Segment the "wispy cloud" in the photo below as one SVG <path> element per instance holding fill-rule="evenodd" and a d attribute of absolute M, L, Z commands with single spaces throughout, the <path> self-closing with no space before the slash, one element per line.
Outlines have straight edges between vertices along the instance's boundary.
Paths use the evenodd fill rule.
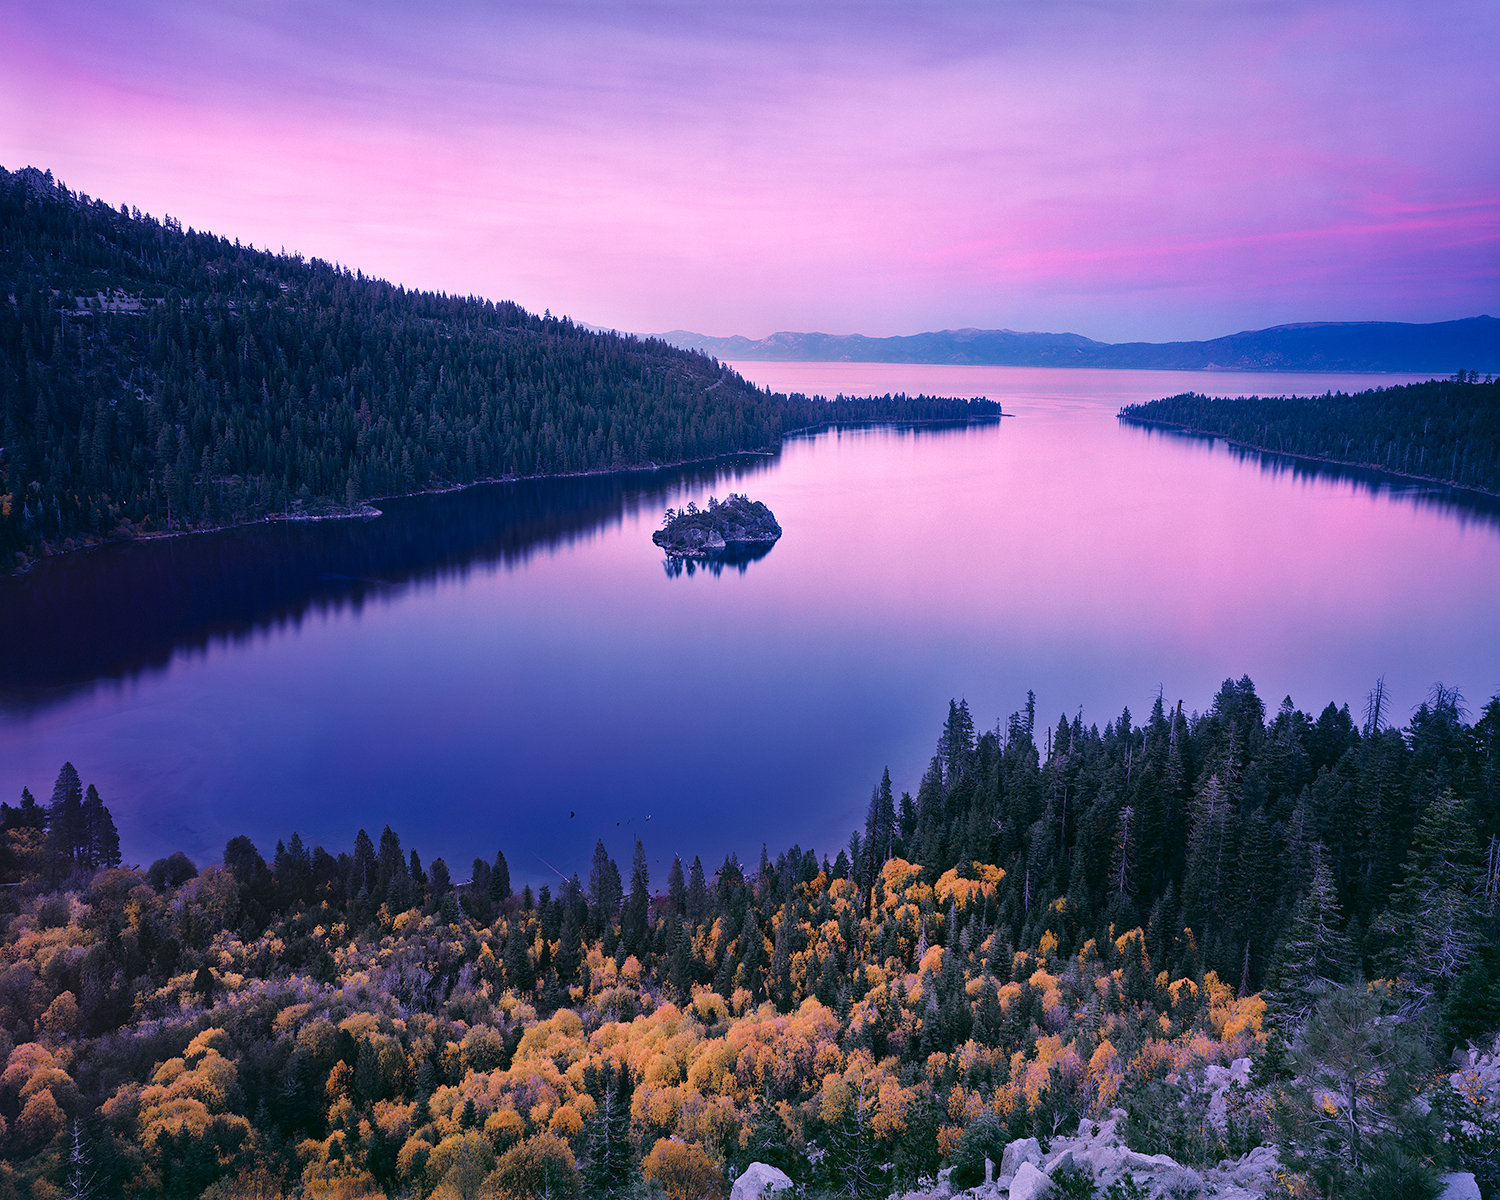
<path fill-rule="evenodd" d="M 1487 3 L 1447 3 L 1442 22 L 1409 2 L 750 5 L 629 4 L 479 5 L 146 3 L 42 6 L 0 1 L 0 164 L 50 166 L 73 186 L 257 242 L 337 259 L 420 286 L 504 296 L 621 328 L 760 333 L 791 326 L 887 333 L 960 325 L 1070 328 L 1104 338 L 1206 336 L 1262 322 L 1352 317 L 1427 320 L 1493 309 L 1500 286 L 1500 75 L 1500 10 Z"/>

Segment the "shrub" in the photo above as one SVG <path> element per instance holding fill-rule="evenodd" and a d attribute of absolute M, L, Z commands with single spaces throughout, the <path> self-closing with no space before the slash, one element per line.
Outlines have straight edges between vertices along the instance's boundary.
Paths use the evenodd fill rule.
<path fill-rule="evenodd" d="M 968 1189 L 984 1181 L 984 1161 L 987 1157 L 998 1167 L 1002 1160 L 1005 1147 L 1009 1140 L 1009 1131 L 1005 1123 L 992 1113 L 985 1113 L 972 1122 L 963 1132 L 953 1158 L 953 1173 L 951 1177 L 955 1189 Z"/>
<path fill-rule="evenodd" d="M 509 1149 L 501 1157 L 494 1171 L 486 1181 L 486 1187 L 511 1200 L 575 1200 L 579 1194 L 580 1180 L 573 1154 L 561 1140 L 549 1133 L 540 1133 Z"/>
<path fill-rule="evenodd" d="M 724 1191 L 723 1175 L 714 1160 L 700 1147 L 672 1139 L 658 1140 L 642 1163 L 642 1174 L 645 1179 L 659 1185 L 672 1200 L 719 1200 Z"/>

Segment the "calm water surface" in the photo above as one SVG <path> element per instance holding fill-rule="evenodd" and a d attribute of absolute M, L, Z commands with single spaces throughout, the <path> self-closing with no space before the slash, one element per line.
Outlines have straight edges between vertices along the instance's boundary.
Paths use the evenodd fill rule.
<path fill-rule="evenodd" d="M 982 726 L 1001 720 L 1036 690 L 1040 721 L 1079 711 L 1102 726 L 1126 708 L 1143 717 L 1157 692 L 1203 709 L 1224 677 L 1249 674 L 1272 709 L 1287 693 L 1304 709 L 1360 700 L 1382 674 L 1402 716 L 1436 679 L 1460 687 L 1475 707 L 1500 687 L 1500 519 L 1488 504 L 1359 472 L 1333 474 L 1116 422 L 1119 405 L 1190 389 L 1225 394 L 1352 390 L 1405 377 L 1277 376 L 854 364 L 745 364 L 748 377 L 781 391 L 989 395 L 1016 415 L 999 424 L 926 431 L 874 428 L 791 439 L 780 452 L 698 471 L 502 485 L 390 504 L 375 522 L 254 528 L 61 558 L 0 587 L 0 793 L 13 802 L 25 784 L 45 800 L 61 762 L 72 760 L 114 811 L 128 860 L 146 861 L 180 847 L 200 862 L 216 860 L 227 838 L 244 831 L 267 853 L 294 830 L 337 851 L 389 823 L 427 859 L 441 853 L 463 878 L 470 860 L 503 848 L 519 880 L 581 872 L 599 835 L 622 860 L 641 832 L 660 885 L 672 854 L 749 857 L 797 843 L 831 853 L 848 837 L 885 765 L 898 788 L 915 791 L 951 698 L 966 697 Z M 664 508 L 734 490 L 768 502 L 787 532 L 770 554 L 744 568 L 670 576 L 650 538 Z"/>

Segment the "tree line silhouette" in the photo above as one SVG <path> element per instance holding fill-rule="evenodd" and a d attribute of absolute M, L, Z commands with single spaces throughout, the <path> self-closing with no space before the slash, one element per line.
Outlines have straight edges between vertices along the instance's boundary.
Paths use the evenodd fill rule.
<path fill-rule="evenodd" d="M 1374 389 L 1350 395 L 1340 392 L 1316 396 L 1215 398 L 1193 393 L 1125 406 L 1118 415 L 1127 420 L 1219 435 L 1256 449 L 1371 467 L 1500 494 L 1500 381 L 1462 370 L 1451 379 Z"/>
<path fill-rule="evenodd" d="M 653 339 L 598 332 L 567 319 L 533 315 L 512 303 L 410 290 L 316 259 L 274 254 L 70 191 L 30 168 L 0 176 L 0 554 L 34 556 L 70 541 L 220 525 L 273 514 L 349 512 L 367 498 L 445 488 L 485 479 L 649 467 L 771 447 L 790 431 L 836 422 L 961 420 L 999 413 L 996 403 L 901 396 L 827 401 L 760 391 L 722 363 Z"/>

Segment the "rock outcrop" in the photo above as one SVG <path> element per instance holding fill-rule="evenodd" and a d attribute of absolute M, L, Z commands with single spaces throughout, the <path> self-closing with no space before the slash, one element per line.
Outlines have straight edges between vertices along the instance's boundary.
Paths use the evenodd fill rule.
<path fill-rule="evenodd" d="M 775 1166 L 753 1161 L 734 1183 L 731 1191 L 730 1200 L 767 1200 L 779 1192 L 794 1187 L 792 1179 Z"/>
<path fill-rule="evenodd" d="M 664 526 L 653 534 L 653 541 L 671 557 L 701 559 L 756 557 L 766 552 L 781 537 L 782 529 L 767 506 L 744 495 L 731 494 L 721 502 L 711 497 L 707 509 L 699 509 L 691 502 L 681 511 L 667 510 Z"/>
<path fill-rule="evenodd" d="M 1082 1120 L 1074 1136 L 1054 1138 L 1045 1156 L 1035 1138 L 1013 1141 L 1006 1147 L 995 1180 L 955 1195 L 945 1179 L 939 1179 L 937 1188 L 907 1193 L 903 1200 L 1018 1200 L 1043 1200 L 1064 1191 L 1058 1181 L 1074 1172 L 1088 1175 L 1101 1193 L 1116 1181 L 1130 1179 L 1152 1200 L 1185 1200 L 1212 1195 L 1217 1200 L 1262 1200 L 1279 1166 L 1275 1147 L 1261 1146 L 1238 1160 L 1226 1160 L 1200 1174 L 1165 1155 L 1148 1155 L 1129 1149 L 1119 1136 L 1118 1125 L 1125 1114 L 1117 1108 L 1106 1121 Z"/>

